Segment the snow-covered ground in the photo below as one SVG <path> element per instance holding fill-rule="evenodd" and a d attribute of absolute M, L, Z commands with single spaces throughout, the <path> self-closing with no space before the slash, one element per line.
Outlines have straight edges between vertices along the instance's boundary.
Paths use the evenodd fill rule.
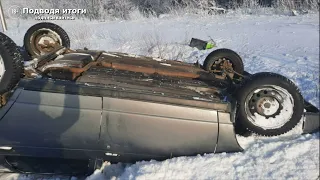
<path fill-rule="evenodd" d="M 78 48 L 101 49 L 111 51 L 118 51 L 171 59 L 178 59 L 188 62 L 203 61 L 205 57 L 211 50 L 201 51 L 186 46 L 192 37 L 208 40 L 212 38 L 219 48 L 231 48 L 242 56 L 246 70 L 252 73 L 266 71 L 280 73 L 295 82 L 301 90 L 304 98 L 319 108 L 319 14 L 309 14 L 301 16 L 262 16 L 229 14 L 212 17 L 199 17 L 191 15 L 187 15 L 180 17 L 165 15 L 160 18 L 154 18 L 125 21 L 100 22 L 96 21 L 55 21 L 67 31 L 71 38 L 72 48 Z M 93 180 L 103 179 L 184 179 L 315 179 L 319 178 L 319 133 L 301 136 L 301 123 L 297 128 L 285 135 L 279 137 L 267 138 L 258 136 L 244 137 L 238 136 L 239 143 L 245 148 L 245 152 L 237 153 L 207 154 L 202 156 L 173 158 L 160 162 L 155 161 L 145 162 L 140 162 L 130 165 L 119 164 L 111 165 L 106 164 L 102 170 L 98 170 L 87 179 Z M 23 36 L 26 30 L 38 21 L 8 20 L 9 30 L 6 34 L 10 36 L 18 45 L 22 45 Z M 29 176 L 13 174 L 5 177 L 9 179 L 64 179 L 64 177 Z"/>

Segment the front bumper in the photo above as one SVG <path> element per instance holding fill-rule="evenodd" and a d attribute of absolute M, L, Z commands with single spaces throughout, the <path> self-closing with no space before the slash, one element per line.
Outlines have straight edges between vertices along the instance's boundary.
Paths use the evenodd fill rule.
<path fill-rule="evenodd" d="M 320 130 L 320 121 L 319 116 L 320 118 L 320 113 L 319 109 L 310 103 L 306 101 L 304 101 L 304 109 L 306 110 L 304 113 L 303 130 L 303 134 L 312 133 L 316 132 Z"/>

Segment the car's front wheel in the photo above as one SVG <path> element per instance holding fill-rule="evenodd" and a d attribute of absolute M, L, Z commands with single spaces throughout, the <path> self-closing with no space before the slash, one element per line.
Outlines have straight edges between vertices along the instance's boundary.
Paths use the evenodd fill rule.
<path fill-rule="evenodd" d="M 0 108 L 1 106 L 1 95 L 9 91 L 19 82 L 21 74 L 23 73 L 23 58 L 21 53 L 18 49 L 16 45 L 9 37 L 2 33 L 0 33 Z"/>
<path fill-rule="evenodd" d="M 265 136 L 274 136 L 286 133 L 295 127 L 302 118 L 304 106 L 303 102 L 303 98 L 299 90 L 294 83 L 285 77 L 278 74 L 262 72 L 253 75 L 244 81 L 237 93 L 238 108 L 237 113 L 237 121 L 241 126 L 254 133 Z"/>

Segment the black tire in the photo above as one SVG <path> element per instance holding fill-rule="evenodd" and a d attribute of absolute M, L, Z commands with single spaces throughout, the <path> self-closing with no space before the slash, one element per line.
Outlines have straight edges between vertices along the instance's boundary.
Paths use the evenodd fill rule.
<path fill-rule="evenodd" d="M 203 67 L 206 71 L 210 71 L 214 62 L 215 62 L 220 59 L 225 58 L 230 61 L 233 66 L 234 71 L 235 71 L 240 74 L 243 74 L 244 70 L 244 67 L 243 62 L 241 58 L 236 52 L 229 49 L 221 48 L 223 49 L 218 49 L 210 53 L 206 58 L 204 62 Z"/>
<path fill-rule="evenodd" d="M 56 39 L 55 44 L 68 48 L 70 48 L 70 39 L 67 33 L 59 26 L 53 23 L 46 22 L 42 22 L 34 25 L 28 29 L 24 37 L 24 46 L 27 52 L 33 57 L 49 53 L 52 48 L 47 50 L 42 49 L 37 46 L 38 42 L 36 38 L 41 36 L 42 35 L 46 35 L 46 34 L 52 39 Z"/>
<path fill-rule="evenodd" d="M 2 66 L 5 70 L 3 75 L 0 79 L 0 95 L 11 90 L 19 81 L 21 76 L 23 72 L 23 58 L 21 53 L 16 45 L 9 37 L 2 33 L 0 33 L 0 58 L 1 58 L 0 62 L 0 66 L 1 66 L 1 62 L 3 63 Z"/>
<path fill-rule="evenodd" d="M 237 126 L 243 127 L 250 131 L 259 135 L 268 136 L 275 136 L 283 134 L 289 131 L 295 127 L 301 119 L 303 114 L 304 104 L 304 100 L 297 86 L 291 81 L 285 77 L 274 73 L 263 72 L 261 73 L 254 74 L 247 79 L 243 81 L 236 95 L 238 103 L 237 114 L 237 118 L 236 123 L 240 124 Z M 286 96 L 280 96 L 280 99 L 284 99 L 284 97 L 291 99 L 288 104 L 290 104 L 288 108 L 283 108 L 283 101 L 273 101 L 278 103 L 279 108 L 272 110 L 276 113 L 269 115 L 264 114 L 261 117 L 265 118 L 262 123 L 268 123 L 272 121 L 279 122 L 284 121 L 283 124 L 273 127 L 262 127 L 264 126 L 255 123 L 262 120 L 256 119 L 258 121 L 253 122 L 252 114 L 251 111 L 255 111 L 255 118 L 259 110 L 254 109 L 262 109 L 266 108 L 266 112 L 269 111 L 270 103 L 267 108 L 262 103 L 266 100 L 262 98 L 267 98 L 274 96 L 273 98 L 279 97 L 277 93 L 282 91 L 285 92 Z M 264 87 L 266 89 L 272 87 L 276 89 L 270 93 L 266 90 L 262 91 Z M 261 98 L 256 100 L 254 98 L 250 99 L 251 96 Z M 288 115 L 291 114 L 289 117 L 283 118 L 284 115 Z M 262 99 L 264 101 L 258 101 Z"/>

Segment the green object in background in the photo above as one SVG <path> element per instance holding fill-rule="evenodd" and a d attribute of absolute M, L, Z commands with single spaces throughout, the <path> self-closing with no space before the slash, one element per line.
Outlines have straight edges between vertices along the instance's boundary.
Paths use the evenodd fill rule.
<path fill-rule="evenodd" d="M 211 49 L 214 47 L 216 47 L 216 43 L 212 40 L 210 41 L 206 41 L 194 38 L 192 38 L 189 45 L 190 47 L 194 47 L 200 50 L 204 50 Z"/>
<path fill-rule="evenodd" d="M 209 41 L 206 45 L 205 49 L 211 49 L 216 46 L 214 45 L 216 44 L 214 44 L 210 42 Z"/>

